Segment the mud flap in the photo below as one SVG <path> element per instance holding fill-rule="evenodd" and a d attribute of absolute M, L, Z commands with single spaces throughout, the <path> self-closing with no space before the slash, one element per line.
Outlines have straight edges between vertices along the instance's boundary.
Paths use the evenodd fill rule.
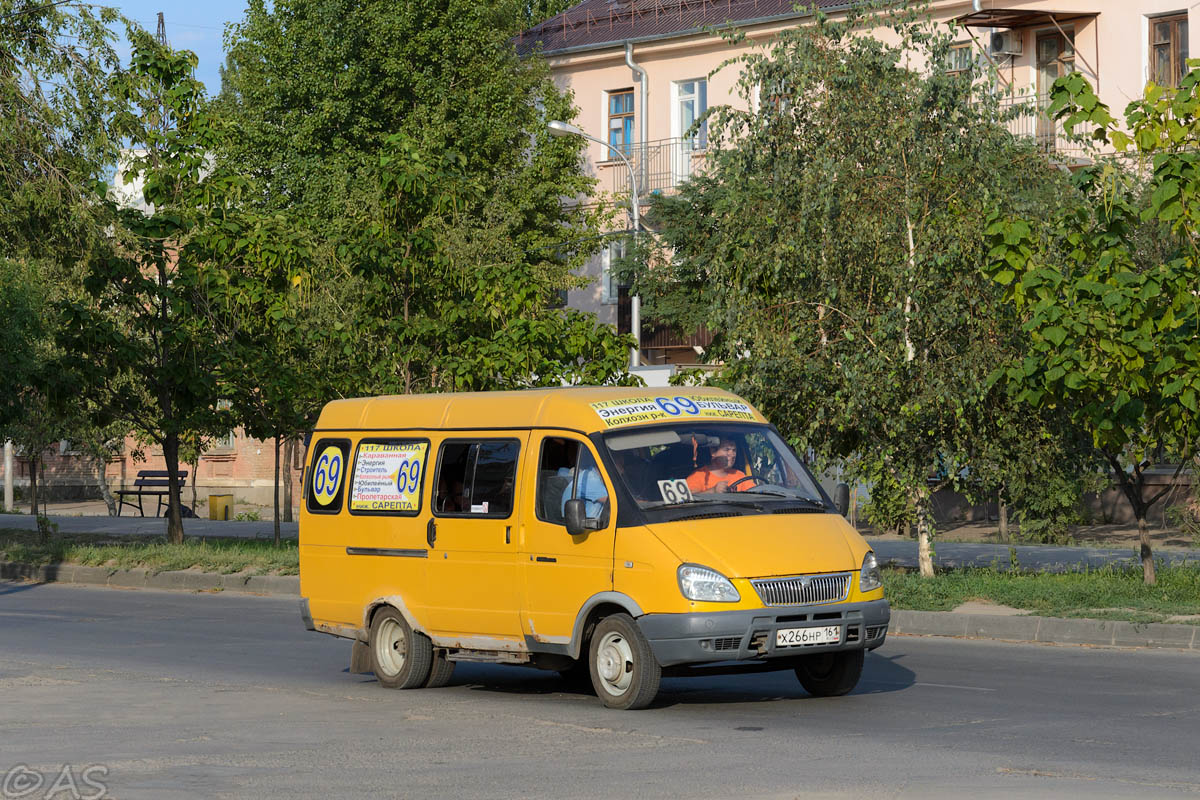
<path fill-rule="evenodd" d="M 350 674 L 372 674 L 372 668 L 369 649 L 367 644 L 361 641 L 355 640 L 352 645 L 349 670 Z"/>

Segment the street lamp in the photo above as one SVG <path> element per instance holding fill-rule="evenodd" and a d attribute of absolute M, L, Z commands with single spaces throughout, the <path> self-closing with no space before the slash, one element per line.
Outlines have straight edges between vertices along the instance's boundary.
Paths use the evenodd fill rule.
<path fill-rule="evenodd" d="M 579 128 L 563 121 L 553 120 L 548 123 L 549 132 L 555 137 L 578 136 L 606 147 L 622 161 L 629 171 L 630 187 L 630 212 L 634 249 L 636 254 L 640 223 L 639 194 L 635 172 L 629 160 L 620 149 L 603 140 L 588 134 Z M 631 369 L 639 367 L 640 329 L 640 296 L 635 294 L 631 296 L 631 330 L 636 342 L 630 352 L 630 363 Z"/>

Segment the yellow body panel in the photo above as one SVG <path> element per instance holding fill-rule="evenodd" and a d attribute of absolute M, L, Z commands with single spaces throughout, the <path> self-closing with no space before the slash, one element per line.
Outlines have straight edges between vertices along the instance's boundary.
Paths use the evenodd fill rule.
<path fill-rule="evenodd" d="M 444 646 L 522 651 L 531 642 L 558 644 L 570 641 L 580 613 L 589 599 L 604 592 L 625 596 L 645 614 L 716 612 L 763 607 L 749 578 L 834 572 L 854 572 L 849 602 L 882 599 L 882 590 L 860 594 L 857 574 L 869 546 L 841 517 L 826 513 L 736 516 L 616 528 L 619 511 L 611 477 L 604 475 L 612 504 L 607 527 L 575 537 L 537 517 L 535 491 L 541 442 L 547 436 L 574 438 L 598 456 L 587 435 L 619 426 L 631 427 L 664 421 L 652 404 L 654 390 L 590 387 L 507 392 L 382 397 L 333 401 L 324 408 L 313 438 L 300 519 L 301 591 L 319 630 L 364 632 L 371 606 L 385 601 L 401 607 L 416 627 Z M 434 516 L 435 468 L 442 441 L 482 437 L 516 439 L 520 444 L 512 513 L 505 519 Z M 404 515 L 351 514 L 348 508 L 356 453 L 363 440 L 423 441 L 420 487 L 405 499 L 419 496 L 419 511 Z M 697 563 L 724 573 L 734 584 L 742 598 L 737 603 L 693 602 L 681 596 L 676 571 L 682 563 Z M 722 389 L 676 389 L 696 404 L 733 408 L 743 421 L 766 423 L 762 415 Z M 324 467 L 319 505 L 311 505 L 317 470 Z M 434 523 L 436 543 L 429 545 L 431 518 Z M 337 466 L 337 486 L 330 481 Z"/>
<path fill-rule="evenodd" d="M 539 520 L 533 501 L 533 492 L 527 492 L 528 501 L 522 505 L 521 543 L 524 591 L 523 612 L 524 632 L 539 642 L 564 643 L 570 640 L 579 610 L 593 594 L 612 589 L 613 554 L 616 535 L 615 515 L 611 515 L 605 528 L 577 536 L 568 535 L 563 527 Z M 526 486 L 533 486 L 537 476 L 536 458 L 527 458 L 521 470 Z M 548 434 L 535 434 L 529 452 L 534 455 L 540 452 L 542 442 L 549 434 L 560 438 L 564 433 L 555 431 Z M 578 441 L 596 457 L 595 449 L 581 436 L 568 437 Z M 604 476 L 609 495 L 613 496 L 612 480 Z"/>

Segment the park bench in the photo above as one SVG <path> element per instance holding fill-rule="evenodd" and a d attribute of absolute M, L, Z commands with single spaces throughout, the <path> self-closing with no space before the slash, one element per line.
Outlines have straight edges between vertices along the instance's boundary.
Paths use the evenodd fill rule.
<path fill-rule="evenodd" d="M 135 503 L 125 500 L 126 495 L 137 496 L 136 506 L 143 517 L 142 496 L 158 496 L 158 505 L 155 516 L 159 516 L 164 503 L 163 498 L 169 495 L 169 473 L 165 470 L 138 470 L 133 489 L 119 490 L 114 493 L 119 497 L 118 517 L 123 506 L 128 505 L 135 508 Z M 188 473 L 185 469 L 178 472 L 181 487 Z"/>

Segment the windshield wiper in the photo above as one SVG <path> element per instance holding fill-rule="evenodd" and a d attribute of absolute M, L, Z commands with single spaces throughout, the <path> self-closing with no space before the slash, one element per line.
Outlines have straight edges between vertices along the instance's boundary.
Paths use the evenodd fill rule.
<path fill-rule="evenodd" d="M 774 497 L 780 497 L 808 503 L 824 508 L 825 504 L 821 500 L 804 495 L 797 492 L 790 493 L 783 491 L 779 491 L 767 489 L 761 489 L 758 487 L 745 490 L 745 494 L 753 494 Z"/>
<path fill-rule="evenodd" d="M 733 505 L 739 507 L 748 507 L 765 513 L 766 509 L 759 504 L 746 500 L 740 500 L 735 497 L 728 498 L 712 499 L 707 498 L 673 503 L 665 503 L 651 507 L 646 510 L 654 510 L 673 509 L 685 507 L 701 507 L 715 505 Z"/>
<path fill-rule="evenodd" d="M 731 497 L 706 501 L 711 504 L 727 504 L 742 507 L 749 507 L 764 513 L 767 509 L 760 504 L 755 502 L 737 497 Z"/>

